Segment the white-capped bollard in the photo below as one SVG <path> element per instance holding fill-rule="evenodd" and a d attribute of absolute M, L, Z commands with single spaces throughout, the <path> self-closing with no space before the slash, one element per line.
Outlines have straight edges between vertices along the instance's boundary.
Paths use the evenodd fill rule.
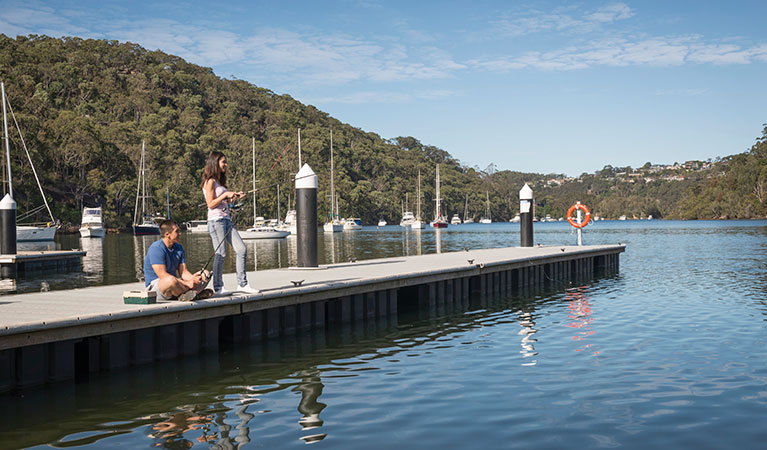
<path fill-rule="evenodd" d="M 533 198 L 533 191 L 526 183 L 519 192 L 520 204 L 520 225 L 521 247 L 533 247 L 533 214 L 532 210 Z"/>
<path fill-rule="evenodd" d="M 318 267 L 317 213 L 317 197 L 318 177 L 308 164 L 304 165 L 296 175 L 295 181 L 296 195 L 297 246 L 297 267 Z"/>
<path fill-rule="evenodd" d="M 17 240 L 16 225 L 16 212 L 17 204 L 10 194 L 6 194 L 0 202 L 0 254 L 7 255 L 15 255 L 17 252 L 16 238 Z M 16 263 L 0 264 L 0 278 L 15 278 L 16 274 Z"/>

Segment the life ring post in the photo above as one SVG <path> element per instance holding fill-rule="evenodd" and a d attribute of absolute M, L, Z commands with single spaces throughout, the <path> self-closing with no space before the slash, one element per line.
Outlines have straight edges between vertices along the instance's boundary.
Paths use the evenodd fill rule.
<path fill-rule="evenodd" d="M 572 226 L 577 229 L 577 244 L 582 246 L 582 228 L 588 224 L 590 220 L 590 212 L 588 208 L 579 201 L 578 201 L 568 209 L 566 216 L 568 222 Z M 576 212 L 576 218 L 573 220 L 573 212 Z M 585 212 L 585 217 L 581 215 Z"/>

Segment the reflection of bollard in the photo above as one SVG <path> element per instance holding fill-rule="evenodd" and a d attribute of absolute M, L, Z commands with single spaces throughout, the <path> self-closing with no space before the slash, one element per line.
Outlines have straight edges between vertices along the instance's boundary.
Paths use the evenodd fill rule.
<path fill-rule="evenodd" d="M 308 164 L 305 164 L 296 175 L 295 185 L 296 189 L 297 250 L 297 267 L 318 267 L 317 215 L 317 194 L 318 180 L 316 175 Z"/>
<path fill-rule="evenodd" d="M 7 255 L 16 255 L 17 251 L 16 240 L 16 203 L 10 195 L 6 194 L 0 203 L 0 254 Z M 5 278 L 15 278 L 16 274 L 16 264 L 15 263 L 4 263 L 0 265 L 0 277 Z"/>
<path fill-rule="evenodd" d="M 533 191 L 526 183 L 519 193 L 520 203 L 520 225 L 521 247 L 533 247 L 533 217 L 532 215 Z"/>

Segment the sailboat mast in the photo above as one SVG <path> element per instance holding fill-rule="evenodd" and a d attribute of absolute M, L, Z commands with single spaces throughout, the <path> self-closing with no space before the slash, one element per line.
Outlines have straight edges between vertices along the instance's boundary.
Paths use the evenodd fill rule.
<path fill-rule="evenodd" d="M 418 174 L 418 183 L 417 198 L 417 218 L 420 222 L 421 218 L 421 187 L 420 189 L 421 183 L 421 173 L 419 169 Z"/>
<path fill-rule="evenodd" d="M 298 170 L 300 171 L 302 165 L 301 160 L 301 138 L 300 127 L 298 130 L 298 159 L 299 165 Z"/>
<path fill-rule="evenodd" d="M 134 207 L 134 218 L 133 222 L 135 226 L 139 223 L 137 221 L 138 213 L 138 206 L 140 194 L 141 180 L 141 172 L 139 168 L 138 174 L 137 185 L 137 190 L 136 199 Z M 140 168 L 143 164 L 143 152 L 142 155 L 140 159 Z"/>
<path fill-rule="evenodd" d="M 142 148 L 141 169 L 142 191 L 142 223 L 144 223 L 146 215 L 145 202 L 146 198 L 145 167 L 145 141 L 142 140 Z"/>
<path fill-rule="evenodd" d="M 2 104 L 4 124 L 4 130 L 6 153 L 7 170 L 8 178 L 8 185 L 9 195 L 13 198 L 12 180 L 11 165 L 9 145 L 9 139 L 7 123 L 6 104 L 5 91 L 4 87 L 4 83 L 0 82 L 0 87 L 2 91 Z"/>
<path fill-rule="evenodd" d="M 488 219 L 491 219 L 490 214 L 490 206 L 489 197 L 489 193 L 490 192 L 486 191 L 486 214 Z"/>
<path fill-rule="evenodd" d="M 277 219 L 279 225 L 281 223 L 280 206 L 280 199 L 279 182 L 277 185 Z"/>
<path fill-rule="evenodd" d="M 332 216 L 334 215 L 334 209 L 337 215 L 335 196 L 334 183 L 334 168 L 333 145 L 333 134 L 331 128 L 330 135 L 331 171 L 331 221 L 336 217 Z"/>
<path fill-rule="evenodd" d="M 436 203 L 435 220 L 439 218 L 440 216 L 441 203 L 440 194 L 440 183 L 439 164 L 437 164 L 436 167 Z"/>
<path fill-rule="evenodd" d="M 253 136 L 252 141 L 252 174 L 253 172 L 252 178 L 253 200 L 253 218 L 254 222 L 253 226 L 256 227 L 256 218 L 257 214 L 256 207 L 256 199 L 257 195 L 255 179 L 256 172 L 255 157 L 255 139 Z"/>

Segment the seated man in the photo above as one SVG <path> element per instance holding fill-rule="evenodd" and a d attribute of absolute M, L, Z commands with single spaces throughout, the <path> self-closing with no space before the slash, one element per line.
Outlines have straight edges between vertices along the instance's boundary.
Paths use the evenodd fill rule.
<path fill-rule="evenodd" d="M 148 249 L 144 264 L 145 283 L 148 290 L 157 292 L 157 300 L 177 299 L 184 301 L 207 298 L 212 296 L 212 289 L 204 289 L 209 280 L 200 272 L 193 274 L 187 270 L 185 262 L 185 251 L 179 242 L 180 238 L 180 231 L 178 225 L 173 220 L 165 220 L 160 223 L 160 231 L 162 239 L 153 243 Z"/>

